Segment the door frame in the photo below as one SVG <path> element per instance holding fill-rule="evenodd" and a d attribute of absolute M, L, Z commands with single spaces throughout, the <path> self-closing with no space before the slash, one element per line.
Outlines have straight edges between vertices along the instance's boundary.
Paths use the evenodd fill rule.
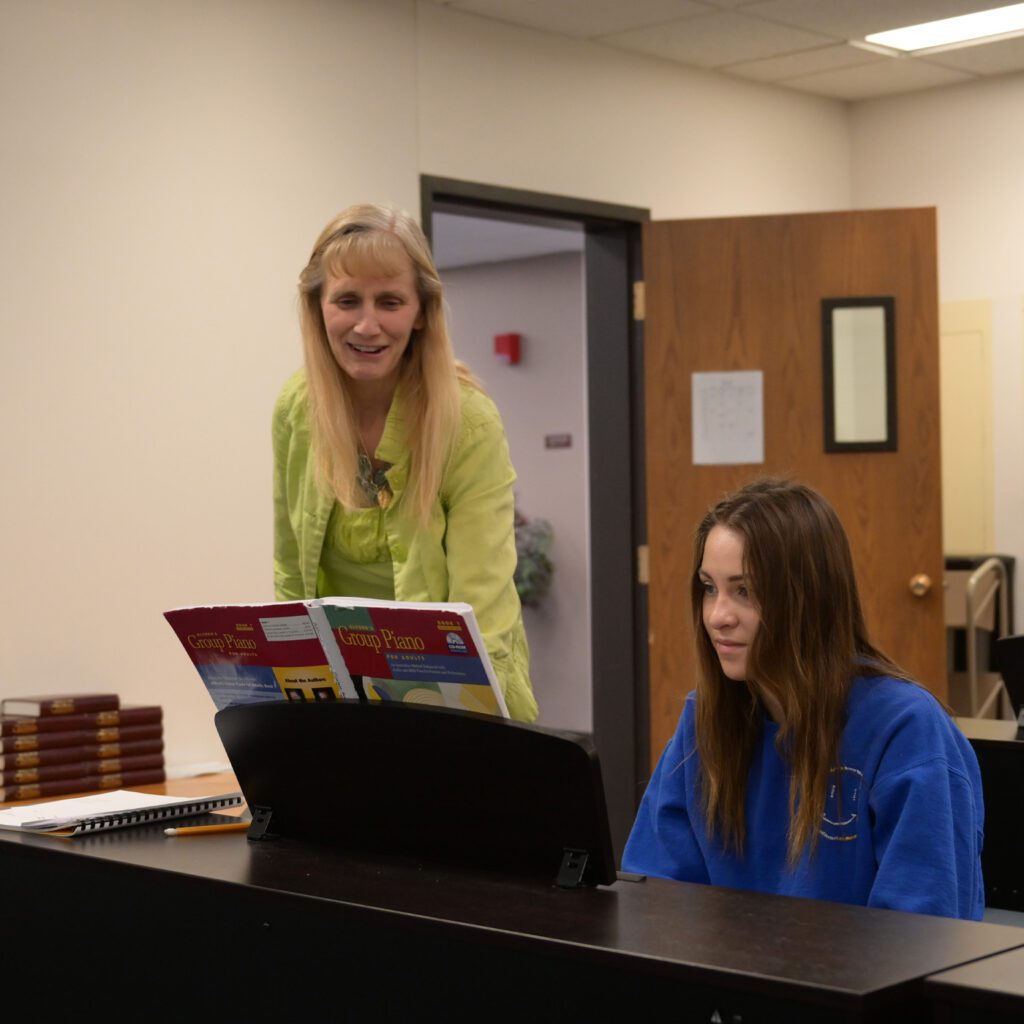
<path fill-rule="evenodd" d="M 634 284 L 642 279 L 642 224 L 650 220 L 649 210 L 426 175 L 421 175 L 421 224 L 430 240 L 433 214 L 447 203 L 521 221 L 562 219 L 584 225 L 584 270 L 590 548 L 590 582 L 593 739 L 600 759 L 615 853 L 619 858 L 649 772 L 647 595 L 638 575 L 638 551 L 646 542 L 643 377 L 643 325 L 634 308 Z"/>

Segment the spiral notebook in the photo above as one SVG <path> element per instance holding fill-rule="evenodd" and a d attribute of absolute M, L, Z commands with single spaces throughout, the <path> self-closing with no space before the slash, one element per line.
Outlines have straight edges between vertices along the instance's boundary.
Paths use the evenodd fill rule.
<path fill-rule="evenodd" d="M 244 799 L 240 792 L 186 798 L 148 794 L 124 790 L 117 790 L 93 795 L 18 806 L 0 810 L 0 829 L 61 836 L 72 836 L 176 819 L 241 805 Z"/>

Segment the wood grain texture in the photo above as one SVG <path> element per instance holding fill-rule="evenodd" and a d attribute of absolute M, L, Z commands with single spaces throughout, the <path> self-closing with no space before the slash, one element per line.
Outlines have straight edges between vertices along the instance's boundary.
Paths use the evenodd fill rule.
<path fill-rule="evenodd" d="M 650 718 L 652 759 L 656 759 L 673 731 L 686 693 L 694 686 L 693 645 L 688 593 L 694 528 L 706 509 L 728 491 L 764 474 L 791 476 L 818 488 L 836 506 L 849 534 L 868 624 L 874 641 L 941 698 L 946 695 L 942 576 L 936 238 L 934 209 L 908 209 L 666 222 L 645 225 L 644 262 L 647 285 L 646 364 L 647 509 L 650 552 Z M 895 300 L 899 451 L 826 455 L 824 448 L 820 317 L 822 298 L 891 294 Z M 764 371 L 765 465 L 696 467 L 692 464 L 691 373 L 755 369 Z M 911 596 L 908 580 L 919 572 L 932 577 L 933 589 L 924 599 Z"/>

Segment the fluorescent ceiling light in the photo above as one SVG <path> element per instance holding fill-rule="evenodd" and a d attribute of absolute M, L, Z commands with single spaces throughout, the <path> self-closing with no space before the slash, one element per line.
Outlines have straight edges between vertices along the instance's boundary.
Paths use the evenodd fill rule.
<path fill-rule="evenodd" d="M 948 49 L 991 41 L 996 37 L 1006 37 L 1024 33 L 1024 2 L 985 11 L 934 21 L 899 29 L 866 35 L 866 42 L 905 52 L 915 52 L 926 50 Z"/>

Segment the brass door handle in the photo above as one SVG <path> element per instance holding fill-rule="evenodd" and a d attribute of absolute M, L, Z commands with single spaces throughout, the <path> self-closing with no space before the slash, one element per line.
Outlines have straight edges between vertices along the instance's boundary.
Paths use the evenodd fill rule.
<path fill-rule="evenodd" d="M 926 574 L 920 573 L 913 576 L 909 582 L 909 589 L 914 596 L 920 598 L 926 595 L 931 591 L 932 585 L 932 579 Z"/>

